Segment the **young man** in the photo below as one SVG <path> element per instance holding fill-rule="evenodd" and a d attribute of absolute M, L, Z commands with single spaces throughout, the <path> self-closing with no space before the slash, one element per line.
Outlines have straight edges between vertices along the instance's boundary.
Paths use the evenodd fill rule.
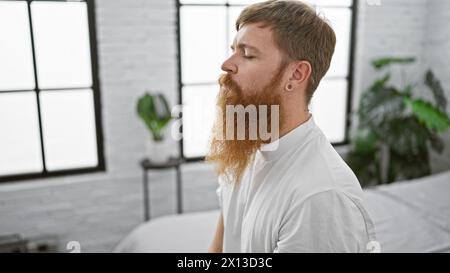
<path fill-rule="evenodd" d="M 208 252 L 369 252 L 376 242 L 374 228 L 363 201 L 363 192 L 355 175 L 333 148 L 316 124 L 308 110 L 308 106 L 315 90 L 328 69 L 334 50 L 336 38 L 333 29 L 307 5 L 299 1 L 275 1 L 254 4 L 243 10 L 236 22 L 237 33 L 232 46 L 233 53 L 221 66 L 226 73 L 218 79 L 221 86 L 217 104 L 221 111 L 215 124 L 209 153 L 206 160 L 217 164 L 220 185 L 217 191 L 221 206 L 221 212 L 216 233 Z M 278 120 L 273 120 L 273 110 L 258 115 L 258 119 L 265 118 L 271 124 L 278 121 L 279 138 L 269 140 L 260 138 L 249 139 L 249 125 L 245 123 L 245 140 L 219 137 L 225 127 L 229 130 L 226 107 L 232 105 L 279 106 Z M 250 117 L 244 121 L 250 123 Z"/>

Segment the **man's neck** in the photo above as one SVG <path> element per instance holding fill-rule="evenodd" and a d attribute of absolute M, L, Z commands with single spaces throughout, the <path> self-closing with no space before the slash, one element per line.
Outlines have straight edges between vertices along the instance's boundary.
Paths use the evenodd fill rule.
<path fill-rule="evenodd" d="M 287 134 L 291 131 L 309 120 L 310 116 L 310 114 L 308 110 L 304 110 L 299 113 L 297 113 L 293 115 L 286 115 L 286 118 L 282 127 L 280 130 L 279 138 L 280 138 Z"/>

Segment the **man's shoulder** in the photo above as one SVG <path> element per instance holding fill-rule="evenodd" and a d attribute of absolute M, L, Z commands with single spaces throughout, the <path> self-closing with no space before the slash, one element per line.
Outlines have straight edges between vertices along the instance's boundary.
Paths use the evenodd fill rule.
<path fill-rule="evenodd" d="M 349 203 L 353 203 L 358 202 L 362 200 L 362 196 L 349 192 L 344 189 L 339 188 L 335 187 L 319 187 L 306 191 L 301 188 L 294 188 L 291 192 L 290 197 L 294 203 L 311 203 L 316 204 L 323 203 L 328 205 L 333 206 L 333 203 L 342 203 L 340 204 Z"/>
<path fill-rule="evenodd" d="M 296 152 L 289 164 L 291 164 L 289 169 L 290 179 L 293 184 L 298 184 L 299 187 L 324 188 L 328 189 L 332 188 L 341 189 L 344 191 L 348 190 L 352 192 L 362 190 L 358 179 L 353 171 L 324 136 L 318 136 L 317 139 L 312 140 L 305 148 L 300 151 Z"/>

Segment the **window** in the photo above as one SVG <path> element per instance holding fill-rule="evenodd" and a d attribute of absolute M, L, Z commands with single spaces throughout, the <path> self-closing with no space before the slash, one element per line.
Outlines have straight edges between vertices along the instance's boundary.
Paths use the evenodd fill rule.
<path fill-rule="evenodd" d="M 54 1 L 0 1 L 0 181 L 7 181 L 104 170 L 104 164 L 100 112 L 99 86 L 97 72 L 93 0 L 76 2 Z"/>
<path fill-rule="evenodd" d="M 214 121 L 215 99 L 219 89 L 217 82 L 218 77 L 221 72 L 220 66 L 230 52 L 229 46 L 232 42 L 236 32 L 234 24 L 242 9 L 247 5 L 259 1 L 249 0 L 179 0 L 179 17 L 180 75 L 180 100 L 185 107 L 183 111 L 183 126 L 182 153 L 185 158 L 199 158 L 205 155 L 210 135 L 210 130 Z M 308 0 L 314 7 L 329 20 L 338 37 L 335 51 L 329 71 L 322 80 L 311 102 L 310 108 L 318 125 L 333 144 L 347 143 L 347 133 L 348 125 L 347 118 L 351 93 L 351 77 L 352 29 L 354 8 L 352 0 Z"/>

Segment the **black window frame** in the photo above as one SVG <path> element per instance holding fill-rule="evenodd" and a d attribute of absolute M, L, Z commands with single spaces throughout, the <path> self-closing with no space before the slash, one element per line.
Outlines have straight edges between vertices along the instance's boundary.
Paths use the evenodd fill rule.
<path fill-rule="evenodd" d="M 37 111 L 39 126 L 40 141 L 43 171 L 39 172 L 7 175 L 0 175 L 0 183 L 24 180 L 48 178 L 52 177 L 73 175 L 97 172 L 106 172 L 106 167 L 104 153 L 103 132 L 102 128 L 100 87 L 99 74 L 96 25 L 95 12 L 95 5 L 94 0 L 81 0 L 75 2 L 86 2 L 87 8 L 89 35 L 92 81 L 92 86 L 88 87 L 86 86 L 80 87 L 41 89 L 39 87 L 36 65 L 36 58 L 34 40 L 33 27 L 31 15 L 31 3 L 40 1 L 51 2 L 69 2 L 71 1 L 57 0 L 5 0 L 8 1 L 18 1 L 27 3 L 30 34 L 35 85 L 34 89 L 24 90 L 10 90 L 0 91 L 0 94 L 4 93 L 27 92 L 34 91 L 36 95 Z M 95 127 L 97 147 L 97 166 L 93 167 L 77 168 L 73 168 L 64 170 L 48 171 L 46 167 L 43 134 L 40 105 L 40 101 L 39 92 L 44 91 L 53 91 L 57 90 L 61 92 L 65 90 L 79 90 L 88 88 L 92 89 L 95 119 Z"/>

